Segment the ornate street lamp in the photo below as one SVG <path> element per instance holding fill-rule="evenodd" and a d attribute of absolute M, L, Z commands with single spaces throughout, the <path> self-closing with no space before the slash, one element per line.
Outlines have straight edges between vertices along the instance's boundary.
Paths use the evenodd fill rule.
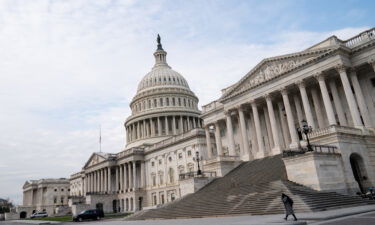
<path fill-rule="evenodd" d="M 307 151 L 313 151 L 312 147 L 311 147 L 309 139 L 308 134 L 309 133 L 312 131 L 312 127 L 308 125 L 307 121 L 305 120 L 303 120 L 301 121 L 302 127 L 298 128 L 298 131 L 304 133 L 306 137 L 307 143 Z"/>
<path fill-rule="evenodd" d="M 197 162 L 198 166 L 197 176 L 198 175 L 202 175 L 202 172 L 200 168 L 200 161 L 203 159 L 201 155 L 200 157 L 198 150 L 196 153 L 196 157 L 193 158 L 193 160 Z"/>

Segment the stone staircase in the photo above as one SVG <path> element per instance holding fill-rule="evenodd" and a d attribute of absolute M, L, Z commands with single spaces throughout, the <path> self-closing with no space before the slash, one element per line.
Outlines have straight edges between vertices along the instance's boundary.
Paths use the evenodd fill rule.
<path fill-rule="evenodd" d="M 216 179 L 197 192 L 186 196 L 177 201 L 158 208 L 139 212 L 125 219 L 128 220 L 159 219 L 185 218 L 204 217 L 245 214 L 250 215 L 275 214 L 284 213 L 284 207 L 281 201 L 281 193 L 285 193 L 293 199 L 296 212 L 304 212 L 326 210 L 332 208 L 355 206 L 368 204 L 371 203 L 358 197 L 342 195 L 332 192 L 320 192 L 298 184 L 288 181 L 284 164 L 280 155 L 278 155 L 243 163 L 222 178 Z"/>

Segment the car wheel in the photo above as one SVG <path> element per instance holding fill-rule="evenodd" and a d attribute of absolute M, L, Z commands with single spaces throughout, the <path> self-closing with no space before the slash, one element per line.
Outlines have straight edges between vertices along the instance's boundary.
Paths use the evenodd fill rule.
<path fill-rule="evenodd" d="M 98 216 L 97 215 L 96 220 L 100 220 L 100 217 Z"/>
<path fill-rule="evenodd" d="M 79 217 L 78 220 L 80 222 L 82 222 L 83 221 L 81 217 Z"/>

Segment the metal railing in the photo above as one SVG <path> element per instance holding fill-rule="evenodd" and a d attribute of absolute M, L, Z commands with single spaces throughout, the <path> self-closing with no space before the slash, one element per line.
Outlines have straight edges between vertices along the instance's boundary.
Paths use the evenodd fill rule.
<path fill-rule="evenodd" d="M 200 175 L 199 176 L 197 171 L 193 171 L 191 172 L 190 172 L 179 174 L 179 180 L 183 180 L 192 178 L 197 177 L 201 178 L 212 177 L 216 177 L 216 172 L 214 171 L 202 171 Z"/>
<path fill-rule="evenodd" d="M 326 145 L 311 145 L 312 152 L 311 150 L 310 152 L 322 153 L 329 154 L 339 154 L 339 153 L 336 146 Z M 305 154 L 307 152 L 309 152 L 307 148 L 306 146 L 306 148 L 302 148 L 298 150 L 287 150 L 283 151 L 283 157 L 288 157 Z"/>

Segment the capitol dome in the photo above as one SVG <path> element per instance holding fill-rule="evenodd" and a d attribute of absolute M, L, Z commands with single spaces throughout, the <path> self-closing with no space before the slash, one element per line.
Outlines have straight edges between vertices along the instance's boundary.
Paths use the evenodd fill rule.
<path fill-rule="evenodd" d="M 139 146 L 146 144 L 152 144 L 172 136 L 177 135 L 201 126 L 200 112 L 198 109 L 198 99 L 190 89 L 187 81 L 181 74 L 175 71 L 167 64 L 166 57 L 167 53 L 162 47 L 160 40 L 160 36 L 158 35 L 158 42 L 157 49 L 154 54 L 155 60 L 155 64 L 150 72 L 146 74 L 140 82 L 138 86 L 137 92 L 130 105 L 132 113 L 126 120 L 125 125 L 127 136 L 127 148 Z"/>

